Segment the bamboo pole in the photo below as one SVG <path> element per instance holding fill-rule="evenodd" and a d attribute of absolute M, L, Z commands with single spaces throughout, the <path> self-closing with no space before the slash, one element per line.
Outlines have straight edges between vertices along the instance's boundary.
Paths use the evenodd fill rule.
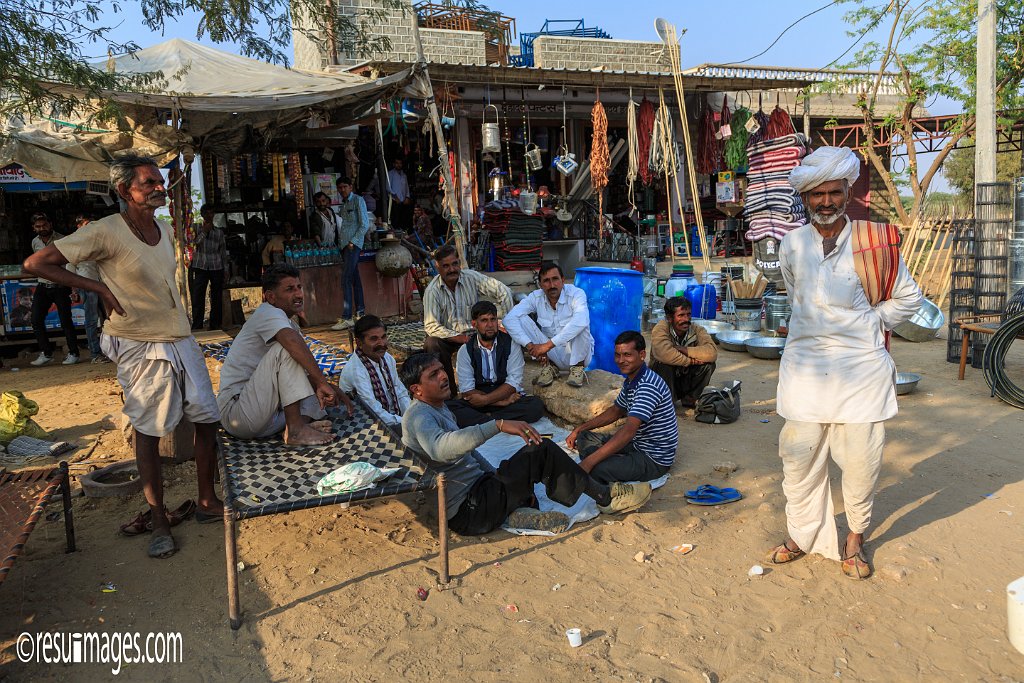
<path fill-rule="evenodd" d="M 933 228 L 937 227 L 933 225 L 931 247 L 925 260 L 924 264 L 921 268 L 921 276 L 923 280 L 927 282 L 930 274 L 929 266 L 940 240 L 934 235 L 938 232 Z"/>
<path fill-rule="evenodd" d="M 674 180 L 674 185 L 680 205 L 682 220 L 682 231 L 686 252 L 687 261 L 692 264 L 692 252 L 686 227 L 685 214 L 685 198 L 681 193 L 678 176 L 675 170 L 677 166 L 673 145 L 666 143 L 670 140 L 671 128 L 667 131 L 663 131 L 662 138 L 659 142 L 667 156 L 665 163 L 665 186 L 670 229 L 670 238 L 672 242 L 673 263 L 675 259 L 674 237 L 672 225 L 673 214 L 672 210 L 671 187 L 669 181 L 671 167 L 671 175 Z M 669 119 L 667 107 L 664 98 L 663 89 L 659 87 L 659 109 L 662 115 L 663 122 L 667 124 Z"/>

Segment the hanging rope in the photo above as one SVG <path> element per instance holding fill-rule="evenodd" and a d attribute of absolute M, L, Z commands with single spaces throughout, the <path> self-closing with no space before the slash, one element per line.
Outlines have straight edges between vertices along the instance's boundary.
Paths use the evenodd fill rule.
<path fill-rule="evenodd" d="M 639 107 L 637 121 L 637 132 L 638 142 L 637 153 L 639 166 L 638 171 L 641 182 L 645 185 L 650 185 L 654 179 L 654 175 L 648 164 L 652 144 L 655 115 L 653 104 L 645 96 Z"/>
<path fill-rule="evenodd" d="M 598 225 L 599 253 L 603 245 L 603 229 L 604 225 L 603 202 L 603 190 L 608 183 L 609 159 L 609 154 L 607 138 L 607 118 L 605 110 L 600 100 L 600 93 L 598 89 L 595 103 L 592 110 L 592 121 L 593 131 L 590 161 L 591 183 L 594 191 L 598 197 L 598 210 L 599 214 Z"/>
<path fill-rule="evenodd" d="M 628 191 L 628 200 L 631 207 L 636 211 L 634 188 L 635 182 L 638 176 L 638 149 L 637 124 L 637 105 L 632 96 L 632 89 L 630 89 L 630 97 L 627 112 L 628 150 L 628 169 L 627 173 Z"/>
<path fill-rule="evenodd" d="M 713 115 L 709 107 L 705 105 L 701 116 L 698 133 L 697 170 L 703 174 L 713 174 L 716 170 L 717 142 L 714 137 L 715 133 Z"/>

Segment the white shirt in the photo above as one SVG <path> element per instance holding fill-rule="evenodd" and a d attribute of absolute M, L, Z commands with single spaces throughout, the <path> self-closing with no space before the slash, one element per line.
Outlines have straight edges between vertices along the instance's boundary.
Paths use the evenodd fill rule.
<path fill-rule="evenodd" d="M 341 218 L 334 212 L 332 208 L 328 207 L 329 216 L 326 216 L 314 208 L 311 219 L 318 228 L 318 232 L 321 244 L 326 246 L 335 245 L 341 230 Z"/>
<path fill-rule="evenodd" d="M 393 168 L 388 171 L 388 180 L 390 188 L 390 193 L 396 197 L 397 201 L 404 202 L 410 195 L 408 180 L 405 172 Z"/>
<path fill-rule="evenodd" d="M 534 312 L 537 317 L 537 325 L 556 347 L 560 347 L 570 342 L 578 336 L 583 335 L 592 345 L 593 341 L 590 331 L 589 312 L 586 293 L 581 289 L 566 283 L 554 308 L 550 305 L 544 291 L 539 289 L 532 292 L 512 309 L 503 321 L 505 328 L 517 343 L 524 346 L 532 341 L 522 328 L 522 320 Z"/>
<path fill-rule="evenodd" d="M 301 329 L 280 309 L 264 301 L 255 309 L 232 342 L 221 370 L 218 398 L 221 406 L 240 393 L 267 352 L 277 333 L 286 328 L 291 328 L 301 335 Z"/>
<path fill-rule="evenodd" d="M 513 341 L 508 359 L 506 363 L 506 376 L 505 383 L 511 386 L 518 392 L 522 392 L 522 381 L 525 364 L 521 347 Z M 468 345 L 463 345 L 457 353 L 456 362 L 456 367 L 460 391 L 465 392 L 471 391 L 476 388 L 474 371 L 468 349 Z M 487 349 L 483 344 L 479 344 L 481 352 L 487 356 L 488 378 L 492 383 L 496 382 L 497 376 L 495 365 L 496 340 L 491 349 Z"/>
<path fill-rule="evenodd" d="M 368 372 L 359 357 L 353 352 L 348 359 L 339 376 L 339 385 L 342 390 L 351 393 L 355 393 L 385 424 L 400 424 L 404 413 L 412 402 L 407 391 L 399 378 L 394 357 L 389 353 L 385 353 L 382 363 L 377 363 L 370 359 L 378 373 L 382 385 L 386 388 L 384 377 L 384 371 L 390 374 L 399 403 L 400 414 L 394 414 L 387 412 L 382 404 L 376 399 Z"/>
<path fill-rule="evenodd" d="M 834 249 L 827 257 L 823 256 L 821 234 L 809 223 L 788 233 L 782 241 L 780 251 L 781 266 L 792 308 L 788 337 L 780 366 L 776 410 L 784 419 L 820 423 L 866 423 L 883 421 L 896 415 L 895 364 L 884 346 L 883 332 L 914 316 L 924 297 L 901 259 L 892 298 L 871 307 L 854 265 L 851 240 L 852 229 L 848 220 Z"/>

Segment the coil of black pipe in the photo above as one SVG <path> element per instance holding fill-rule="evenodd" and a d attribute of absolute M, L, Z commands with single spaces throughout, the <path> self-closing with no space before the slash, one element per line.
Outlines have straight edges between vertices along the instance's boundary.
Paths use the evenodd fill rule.
<path fill-rule="evenodd" d="M 1024 312 L 1019 312 L 1007 318 L 999 328 L 985 348 L 983 359 L 983 367 L 986 380 L 991 389 L 994 396 L 1015 407 L 1024 409 L 1024 389 L 1011 382 L 1007 376 L 1004 365 L 1006 355 L 1013 341 L 1024 332 Z"/>

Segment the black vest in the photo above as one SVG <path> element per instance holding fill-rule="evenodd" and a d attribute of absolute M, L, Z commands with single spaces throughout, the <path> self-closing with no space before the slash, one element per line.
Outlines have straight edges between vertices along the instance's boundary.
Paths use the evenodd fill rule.
<path fill-rule="evenodd" d="M 499 330 L 495 343 L 494 360 L 496 381 L 493 386 L 497 387 L 505 383 L 507 375 L 507 362 L 511 352 L 512 338 L 506 333 Z M 474 334 L 467 343 L 466 347 L 474 370 L 475 383 L 478 388 L 482 386 L 491 386 L 491 381 L 483 377 L 482 372 L 481 350 L 479 344 L 478 336 Z"/>

